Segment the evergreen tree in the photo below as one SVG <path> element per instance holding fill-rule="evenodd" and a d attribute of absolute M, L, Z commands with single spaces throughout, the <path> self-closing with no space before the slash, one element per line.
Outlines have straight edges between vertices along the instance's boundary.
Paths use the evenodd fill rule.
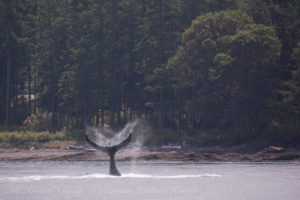
<path fill-rule="evenodd" d="M 235 131 L 238 135 L 245 135 L 247 131 L 252 136 L 256 135 L 258 130 L 260 130 L 265 117 L 270 88 L 272 66 L 280 54 L 280 44 L 273 29 L 270 27 L 255 24 L 249 16 L 239 11 L 226 11 L 213 14 L 211 13 L 201 16 L 194 20 L 190 28 L 185 31 L 182 37 L 182 45 L 178 49 L 176 56 L 169 60 L 169 65 L 176 77 L 176 86 L 180 92 L 180 95 L 188 99 L 184 101 L 186 107 L 201 114 L 198 121 L 202 121 L 201 127 L 206 128 L 230 128 Z"/>

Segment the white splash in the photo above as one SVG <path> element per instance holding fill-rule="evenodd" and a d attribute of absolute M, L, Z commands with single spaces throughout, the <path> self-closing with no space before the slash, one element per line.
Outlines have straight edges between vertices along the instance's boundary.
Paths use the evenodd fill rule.
<path fill-rule="evenodd" d="M 190 175 L 153 175 L 139 174 L 131 173 L 129 174 L 123 174 L 122 177 L 127 178 L 145 178 L 162 179 L 176 179 L 187 178 L 191 178 L 208 177 L 221 177 L 221 175 L 215 174 L 206 174 Z"/>
<path fill-rule="evenodd" d="M 83 179 L 122 179 L 127 178 L 148 179 L 180 179 L 189 178 L 214 177 L 221 177 L 221 175 L 217 174 L 207 174 L 187 175 L 153 175 L 143 174 L 129 173 L 127 174 L 122 174 L 122 176 L 114 176 L 103 174 L 92 174 L 75 176 L 59 175 L 36 175 L 32 176 L 12 177 L 6 177 L 0 178 L 0 182 L 28 182 L 46 180 L 71 180 L 78 179 L 76 180 Z"/>
<path fill-rule="evenodd" d="M 88 127 L 86 131 L 86 133 L 90 139 L 97 143 L 98 145 L 105 146 L 113 146 L 118 144 L 124 140 L 126 138 L 127 138 L 130 133 L 133 133 L 135 128 L 140 122 L 139 120 L 135 120 L 137 121 L 130 122 L 126 124 L 124 128 L 120 131 L 119 132 L 115 132 L 109 129 L 101 130 L 97 129 L 93 127 Z"/>

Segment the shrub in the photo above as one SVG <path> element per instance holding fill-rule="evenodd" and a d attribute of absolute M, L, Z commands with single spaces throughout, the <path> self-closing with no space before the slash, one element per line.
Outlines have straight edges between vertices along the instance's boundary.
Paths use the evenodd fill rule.
<path fill-rule="evenodd" d="M 23 124 L 27 130 L 36 131 L 46 131 L 50 129 L 51 125 L 51 123 L 52 113 L 44 112 L 43 113 L 38 111 L 34 114 L 31 114 L 31 115 L 27 117 L 23 123 Z"/>
<path fill-rule="evenodd" d="M 48 145 L 51 146 L 60 146 L 66 144 L 72 144 L 79 141 L 84 139 L 82 132 L 83 131 L 77 130 L 68 130 L 64 129 L 63 131 L 54 133 L 51 133 L 47 131 L 39 132 L 28 131 L 24 131 L 0 132 L 0 146 L 3 147 L 24 146 L 30 147 L 33 146 L 43 146 L 47 147 L 47 143 L 52 143 Z"/>
<path fill-rule="evenodd" d="M 69 139 L 82 140 L 84 139 L 83 135 L 83 131 L 81 130 L 69 130 L 65 128 L 64 128 L 62 132 L 63 133 L 65 138 Z"/>

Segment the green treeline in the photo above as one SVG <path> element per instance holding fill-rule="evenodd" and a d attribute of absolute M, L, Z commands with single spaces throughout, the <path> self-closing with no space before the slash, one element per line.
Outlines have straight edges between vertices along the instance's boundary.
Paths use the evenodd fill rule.
<path fill-rule="evenodd" d="M 143 118 L 157 128 L 157 135 L 172 131 L 175 138 L 179 138 L 184 134 L 192 138 L 206 137 L 218 142 L 237 143 L 253 140 L 262 140 L 296 145 L 300 140 L 300 78 L 299 1 L 293 0 L 105 0 L 0 0 L 0 124 L 3 130 L 21 126 L 36 131 L 60 131 L 64 129 L 81 129 L 88 125 L 118 127 L 131 120 Z"/>

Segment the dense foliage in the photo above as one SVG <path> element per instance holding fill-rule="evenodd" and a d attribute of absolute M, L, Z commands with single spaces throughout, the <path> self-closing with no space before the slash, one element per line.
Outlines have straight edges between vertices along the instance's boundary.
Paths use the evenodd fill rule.
<path fill-rule="evenodd" d="M 64 129 L 80 129 L 87 125 L 116 127 L 136 118 L 144 118 L 156 127 L 160 134 L 173 130 L 175 136 L 179 138 L 183 132 L 195 138 L 202 134 L 208 134 L 216 141 L 236 143 L 257 139 L 294 144 L 300 141 L 300 118 L 299 13 L 299 1 L 291 0 L 135 0 L 0 0 L 0 124 L 7 129 L 13 125 L 22 126 L 37 131 L 47 130 L 55 132 Z"/>
<path fill-rule="evenodd" d="M 180 96 L 188 96 L 189 101 L 182 102 L 185 106 L 185 111 L 194 117 L 201 129 L 206 128 L 212 128 L 229 129 L 231 133 L 241 137 L 255 137 L 266 123 L 268 110 L 268 101 L 272 91 L 272 73 L 274 66 L 280 55 L 280 43 L 273 28 L 262 25 L 255 24 L 249 16 L 240 11 L 226 11 L 213 14 L 211 13 L 198 17 L 187 30 L 183 34 L 182 44 L 178 49 L 176 56 L 169 60 L 169 66 L 173 72 L 175 77 L 180 77 L 176 82 L 176 88 Z"/>

